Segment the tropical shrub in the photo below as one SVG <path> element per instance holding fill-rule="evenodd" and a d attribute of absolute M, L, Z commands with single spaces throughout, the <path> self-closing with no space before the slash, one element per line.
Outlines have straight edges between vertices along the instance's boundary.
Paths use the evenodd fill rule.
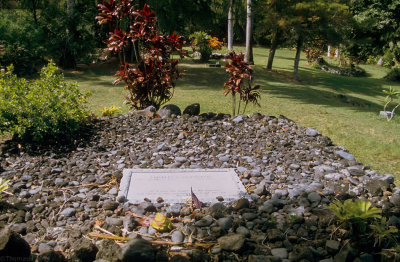
<path fill-rule="evenodd" d="M 3 180 L 3 178 L 0 178 L 0 193 L 6 190 L 8 187 L 9 180 Z M 0 194 L 0 201 L 2 197 L 1 196 Z"/>
<path fill-rule="evenodd" d="M 113 106 L 109 107 L 106 107 L 98 109 L 101 111 L 101 117 L 111 117 L 118 113 L 119 111 L 120 113 L 120 107 Z"/>
<path fill-rule="evenodd" d="M 200 59 L 202 62 L 206 62 L 209 60 L 212 53 L 212 49 L 209 44 L 210 39 L 211 41 L 211 36 L 208 34 L 202 31 L 197 31 L 190 35 L 189 37 L 191 40 L 191 47 L 193 51 L 193 52 L 198 51 L 201 55 Z"/>
<path fill-rule="evenodd" d="M 77 87 L 77 83 L 69 83 L 65 81 L 63 76 L 53 62 L 51 62 L 41 70 L 40 79 L 30 82 L 22 78 L 17 77 L 13 72 L 13 66 L 9 66 L 7 69 L 0 72 L 0 132 L 10 132 L 20 138 L 27 140 L 39 141 L 49 137 L 53 137 L 61 135 L 69 136 L 79 128 L 87 114 L 85 107 L 86 99 L 88 95 L 82 95 Z"/>
<path fill-rule="evenodd" d="M 140 43 L 143 50 L 143 59 L 139 61 L 137 65 L 133 66 L 127 63 L 121 63 L 120 69 L 117 73 L 118 78 L 114 81 L 114 85 L 124 80 L 125 86 L 129 93 L 127 101 L 130 106 L 135 109 L 143 109 L 149 106 L 153 106 L 158 110 L 162 104 L 166 103 L 172 98 L 175 85 L 175 81 L 181 74 L 177 67 L 178 60 L 171 59 L 171 54 L 178 53 L 182 58 L 187 52 L 182 49 L 184 42 L 183 37 L 174 33 L 171 35 L 163 35 L 158 32 L 157 19 L 156 15 L 146 3 L 142 10 L 134 11 L 131 1 L 119 1 L 117 2 L 112 0 L 110 3 L 104 1 L 99 7 L 101 13 L 96 17 L 99 24 L 110 24 L 113 29 L 107 41 L 108 49 L 114 52 L 123 52 L 126 47 L 130 45 L 135 45 L 136 41 Z M 122 22 L 134 16 L 134 19 L 127 30 L 121 27 Z"/>
<path fill-rule="evenodd" d="M 239 114 L 242 100 L 245 104 L 243 109 L 243 113 L 244 113 L 249 102 L 254 104 L 260 106 L 258 100 L 260 96 L 258 89 L 261 87 L 258 85 L 252 87 L 253 75 L 253 69 L 251 69 L 250 65 L 244 61 L 244 57 L 243 53 L 237 54 L 233 51 L 229 53 L 229 57 L 230 61 L 227 61 L 226 66 L 225 64 L 226 71 L 229 75 L 229 79 L 224 84 L 225 95 L 232 94 L 232 109 L 233 115 Z M 236 112 L 236 94 L 239 94 L 239 101 L 238 106 Z"/>
<path fill-rule="evenodd" d="M 384 78 L 389 80 L 392 81 L 400 81 L 400 69 L 399 67 L 395 67 L 393 68 L 389 71 L 389 72 Z"/>
<path fill-rule="evenodd" d="M 223 44 L 222 40 L 221 42 L 217 37 L 212 37 L 209 41 L 208 39 L 209 46 L 214 50 L 220 50 L 222 48 Z"/>
<path fill-rule="evenodd" d="M 323 48 L 324 46 L 324 42 L 320 40 L 316 40 L 308 44 L 304 51 L 309 65 L 310 64 L 311 64 L 317 60 L 318 58 L 323 56 L 324 52 Z"/>

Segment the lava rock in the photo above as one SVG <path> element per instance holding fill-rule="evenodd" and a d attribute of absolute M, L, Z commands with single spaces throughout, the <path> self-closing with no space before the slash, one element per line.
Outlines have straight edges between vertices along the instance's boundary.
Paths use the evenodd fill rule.
<path fill-rule="evenodd" d="M 11 262 L 13 258 L 17 258 L 22 260 L 26 259 L 27 262 L 30 257 L 31 253 L 31 252 L 29 244 L 18 234 L 12 231 L 9 227 L 4 227 L 0 232 L 0 258 L 3 257 L 9 257 Z"/>
<path fill-rule="evenodd" d="M 96 259 L 96 255 L 98 251 L 97 247 L 93 244 L 90 240 L 81 238 L 73 242 L 73 244 L 71 248 L 71 252 L 70 256 L 69 261 L 82 262 L 88 262 L 93 261 Z"/>
<path fill-rule="evenodd" d="M 218 238 L 218 240 L 217 240 L 221 249 L 228 251 L 236 251 L 236 252 L 242 249 L 244 245 L 245 241 L 245 239 L 244 235 L 240 234 L 231 234 L 233 235 L 229 235 Z"/>
<path fill-rule="evenodd" d="M 199 115 L 200 111 L 200 104 L 196 103 L 192 104 L 188 106 L 184 109 L 183 114 L 187 114 L 191 116 L 195 116 Z"/>
<path fill-rule="evenodd" d="M 98 260 L 102 259 L 106 261 L 113 262 L 118 262 L 118 253 L 120 248 L 118 244 L 115 243 L 115 241 L 107 239 L 105 239 L 97 246 L 99 246 L 99 250 L 96 255 L 96 260 Z"/>
<path fill-rule="evenodd" d="M 123 245 L 119 251 L 118 257 L 121 262 L 140 261 L 147 262 L 155 261 L 155 251 L 150 242 L 143 239 L 138 238 L 136 239 L 131 240 L 124 245 Z"/>

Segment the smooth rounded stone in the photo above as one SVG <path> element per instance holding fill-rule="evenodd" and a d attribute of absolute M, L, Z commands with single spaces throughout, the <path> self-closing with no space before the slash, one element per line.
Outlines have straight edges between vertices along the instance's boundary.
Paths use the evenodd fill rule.
<path fill-rule="evenodd" d="M 64 209 L 61 213 L 60 212 L 61 216 L 67 217 L 71 217 L 75 215 L 76 213 L 76 209 L 74 208 L 68 208 Z"/>
<path fill-rule="evenodd" d="M 231 120 L 236 123 L 240 123 L 244 121 L 243 116 L 244 115 L 240 115 L 236 116 L 236 117 Z"/>
<path fill-rule="evenodd" d="M 42 262 L 46 261 L 57 262 L 65 262 L 67 261 L 63 254 L 61 252 L 57 252 L 57 251 L 52 250 L 44 253 L 40 253 L 37 257 L 35 261 Z M 26 260 L 29 261 L 31 260 Z"/>
<path fill-rule="evenodd" d="M 199 227 L 205 227 L 210 226 L 213 222 L 214 221 L 212 216 L 211 215 L 207 215 L 203 217 L 199 220 L 195 222 L 195 225 Z"/>
<path fill-rule="evenodd" d="M 116 202 L 123 203 L 126 201 L 127 201 L 126 196 L 124 195 L 119 195 L 116 200 L 118 201 Z"/>
<path fill-rule="evenodd" d="M 220 218 L 217 220 L 217 224 L 224 230 L 228 230 L 232 227 L 233 221 L 232 217 L 228 216 L 230 217 L 224 217 Z"/>
<path fill-rule="evenodd" d="M 335 154 L 339 156 L 344 159 L 351 161 L 355 161 L 355 157 L 351 154 L 344 151 L 338 150 L 340 151 L 334 151 L 334 155 Z"/>
<path fill-rule="evenodd" d="M 230 234 L 232 235 L 228 235 L 218 238 L 217 240 L 219 245 L 222 250 L 231 251 L 238 251 L 242 249 L 244 245 L 245 241 L 245 236 L 241 234 Z"/>
<path fill-rule="evenodd" d="M 118 202 L 112 201 L 107 201 L 103 203 L 102 208 L 105 210 L 109 210 L 113 211 L 118 208 L 119 204 Z"/>
<path fill-rule="evenodd" d="M 55 181 L 55 185 L 59 185 L 64 183 L 64 179 L 62 178 L 56 178 Z"/>
<path fill-rule="evenodd" d="M 288 190 L 288 195 L 290 198 L 294 198 L 300 195 L 304 192 L 304 189 L 302 188 L 295 188 L 293 189 L 288 189 L 287 192 Z"/>
<path fill-rule="evenodd" d="M 25 235 L 27 231 L 27 228 L 26 223 L 20 223 L 16 224 L 12 224 L 11 227 L 12 231 L 13 231 L 19 234 Z M 15 222 L 15 219 L 14 220 Z"/>
<path fill-rule="evenodd" d="M 272 228 L 274 229 L 269 229 L 267 232 L 267 236 L 269 241 L 273 242 L 278 241 L 282 241 L 284 238 L 284 236 L 280 230 L 278 229 Z"/>
<path fill-rule="evenodd" d="M 38 247 L 38 253 L 44 253 L 52 251 L 54 249 L 51 246 L 46 243 L 40 243 Z"/>
<path fill-rule="evenodd" d="M 172 233 L 171 237 L 171 241 L 174 242 L 183 242 L 184 238 L 184 236 L 182 232 L 178 230 L 176 230 Z"/>
<path fill-rule="evenodd" d="M 156 234 L 157 232 L 158 231 L 151 226 L 149 226 L 147 233 L 147 234 L 152 235 Z"/>
<path fill-rule="evenodd" d="M 164 106 L 158 111 L 158 115 L 162 118 L 169 118 L 173 115 L 179 116 L 181 115 L 181 111 L 179 107 L 173 104 L 169 104 Z"/>
<path fill-rule="evenodd" d="M 287 259 L 288 257 L 288 250 L 285 248 L 273 248 L 275 249 L 271 249 L 271 254 L 274 256 L 278 257 L 282 259 Z"/>
<path fill-rule="evenodd" d="M 132 240 L 131 240 L 124 245 L 119 249 L 118 258 L 121 262 L 140 261 L 149 261 L 147 262 L 155 261 L 155 251 L 150 242 L 143 239 L 137 238 Z"/>
<path fill-rule="evenodd" d="M 255 219 L 256 217 L 257 219 L 257 214 L 255 213 L 251 213 L 247 212 L 242 214 L 242 218 L 247 221 L 250 221 Z"/>
<path fill-rule="evenodd" d="M 108 194 L 113 195 L 117 195 L 118 193 L 117 187 L 116 189 L 115 187 L 111 189 L 108 191 Z"/>
<path fill-rule="evenodd" d="M 300 169 L 300 165 L 296 164 L 290 164 L 289 168 L 293 170 L 297 170 Z"/>
<path fill-rule="evenodd" d="M 128 214 L 129 215 L 127 215 L 123 218 L 122 225 L 123 223 L 123 228 L 124 230 L 130 232 L 128 231 L 132 231 L 135 227 L 135 221 L 133 216 Z"/>
<path fill-rule="evenodd" d="M 314 137 L 318 135 L 320 135 L 320 133 L 317 129 L 311 128 L 307 128 L 305 133 L 306 133 L 307 136 Z"/>
<path fill-rule="evenodd" d="M 232 204 L 232 208 L 235 210 L 239 210 L 244 208 L 248 208 L 250 205 L 250 204 L 249 200 L 245 198 L 242 198 L 237 200 Z"/>
<path fill-rule="evenodd" d="M 312 193 L 309 193 L 307 197 L 309 201 L 313 202 L 317 202 L 321 201 L 321 197 L 318 193 L 314 192 L 310 192 Z"/>
<path fill-rule="evenodd" d="M 119 226 L 123 225 L 123 220 L 121 218 L 107 217 L 105 221 L 106 224 L 115 226 Z"/>
<path fill-rule="evenodd" d="M 229 156 L 222 156 L 218 158 L 220 159 L 219 160 L 222 162 L 228 162 L 230 158 Z"/>
<path fill-rule="evenodd" d="M 187 158 L 185 157 L 175 157 L 175 161 L 178 163 L 185 163 L 187 160 Z"/>
<path fill-rule="evenodd" d="M 273 259 L 275 258 L 268 258 L 267 256 L 263 255 L 249 255 L 247 261 L 250 262 L 263 262 L 268 261 L 272 262 L 274 261 Z"/>
<path fill-rule="evenodd" d="M 200 111 L 200 105 L 199 103 L 196 103 L 192 104 L 188 106 L 184 109 L 183 114 L 186 114 L 191 116 L 195 116 L 199 115 Z"/>
<path fill-rule="evenodd" d="M 258 195 L 259 196 L 267 195 L 268 193 L 268 192 L 264 183 L 261 183 L 257 185 L 254 191 L 254 193 Z"/>
<path fill-rule="evenodd" d="M 245 236 L 245 237 L 249 237 L 250 235 L 250 230 L 243 226 L 239 226 L 236 230 L 236 231 L 237 234 L 241 234 Z"/>
<path fill-rule="evenodd" d="M 262 205 L 258 207 L 258 211 L 261 213 L 266 213 L 271 214 L 275 210 L 273 205 L 272 204 L 268 204 L 266 205 Z"/>
<path fill-rule="evenodd" d="M 167 215 L 174 216 L 179 216 L 180 212 L 182 208 L 182 205 L 180 204 L 174 204 L 166 208 Z"/>
<path fill-rule="evenodd" d="M 71 247 L 70 260 L 73 261 L 93 261 L 96 259 L 96 255 L 98 251 L 97 247 L 89 240 L 84 238 L 79 239 L 75 240 L 74 241 Z"/>

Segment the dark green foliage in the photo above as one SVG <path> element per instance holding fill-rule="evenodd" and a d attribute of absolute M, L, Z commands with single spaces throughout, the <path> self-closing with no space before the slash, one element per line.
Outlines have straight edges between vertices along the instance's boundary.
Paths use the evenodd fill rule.
<path fill-rule="evenodd" d="M 60 136 L 69 136 L 79 128 L 87 114 L 84 106 L 88 95 L 82 95 L 77 87 L 76 83 L 67 83 L 64 79 L 63 75 L 58 72 L 58 69 L 52 61 L 47 66 L 43 68 L 40 74 L 40 79 L 30 82 L 13 74 L 13 67 L 11 66 L 0 72 L 0 132 L 10 132 L 20 138 L 27 140 L 40 141 L 50 137 Z"/>
<path fill-rule="evenodd" d="M 384 77 L 387 79 L 393 81 L 400 81 L 400 68 L 398 67 L 394 67 L 396 68 L 392 68 L 389 73 Z"/>
<path fill-rule="evenodd" d="M 197 31 L 190 35 L 191 43 L 191 47 L 193 51 L 193 52 L 198 51 L 201 55 L 200 59 L 202 62 L 206 62 L 209 60 L 212 53 L 212 49 L 209 44 L 209 40 L 211 39 L 211 36 L 205 32 L 201 31 Z"/>
<path fill-rule="evenodd" d="M 35 67 L 41 65 L 43 62 L 42 58 L 44 49 L 42 42 L 44 36 L 43 32 L 40 28 L 36 27 L 32 17 L 25 12 L 20 10 L 4 10 L 0 12 L 0 65 L 6 66 L 7 65 L 14 64 L 15 71 L 18 75 L 31 74 L 36 71 Z"/>

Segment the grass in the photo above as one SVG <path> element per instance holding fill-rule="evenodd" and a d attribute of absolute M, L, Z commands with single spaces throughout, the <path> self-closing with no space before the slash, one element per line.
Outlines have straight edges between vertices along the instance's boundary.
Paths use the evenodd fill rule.
<path fill-rule="evenodd" d="M 300 81 L 292 80 L 293 61 L 294 51 L 285 49 L 277 50 L 272 72 L 264 70 L 268 56 L 268 49 L 258 47 L 254 49 L 255 65 L 254 84 L 261 84 L 261 107 L 248 106 L 247 113 L 259 112 L 263 114 L 276 116 L 283 115 L 295 121 L 298 125 L 317 128 L 322 134 L 331 138 L 334 144 L 341 145 L 348 149 L 360 161 L 381 173 L 390 173 L 395 175 L 397 182 L 400 182 L 400 118 L 396 117 L 390 122 L 379 116 L 379 112 L 383 107 L 383 100 L 382 89 L 392 86 L 400 90 L 400 84 L 381 79 L 388 70 L 384 68 L 372 65 L 361 65 L 367 71 L 368 77 L 361 78 L 338 76 L 321 71 L 308 66 L 303 56 L 300 64 L 299 75 Z M 186 71 L 185 76 L 177 82 L 174 97 L 170 102 L 182 108 L 192 103 L 200 103 L 202 112 L 218 112 L 231 113 L 231 98 L 223 95 L 222 87 L 227 78 L 224 68 L 210 68 L 205 65 L 195 63 L 189 58 L 183 60 L 180 66 Z M 123 112 L 128 112 L 128 107 L 122 104 L 124 95 L 123 86 L 112 87 L 113 75 L 118 66 L 103 65 L 91 67 L 81 72 L 70 72 L 65 74 L 68 79 L 77 81 L 83 91 L 91 90 L 93 94 L 90 101 L 90 108 L 99 115 L 99 107 L 120 106 Z"/>

